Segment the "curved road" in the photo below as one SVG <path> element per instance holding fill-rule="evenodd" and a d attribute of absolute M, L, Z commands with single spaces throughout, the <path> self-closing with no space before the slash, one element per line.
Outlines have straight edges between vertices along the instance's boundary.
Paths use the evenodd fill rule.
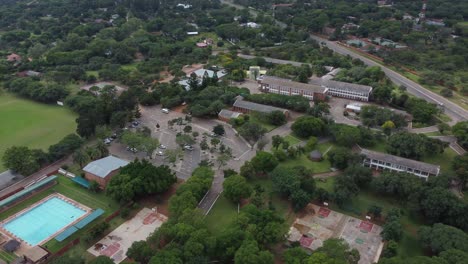
<path fill-rule="evenodd" d="M 443 104 L 445 113 L 451 117 L 453 121 L 450 123 L 453 124 L 459 121 L 468 120 L 468 111 L 448 100 L 443 97 L 428 90 L 415 82 L 388 68 L 355 52 L 336 43 L 314 35 L 310 37 L 321 43 L 325 43 L 327 47 L 340 54 L 345 55 L 350 55 L 351 57 L 361 59 L 367 66 L 379 66 L 384 71 L 388 78 L 398 85 L 404 85 L 407 89 L 408 92 L 431 103 L 435 103 L 439 105 Z"/>

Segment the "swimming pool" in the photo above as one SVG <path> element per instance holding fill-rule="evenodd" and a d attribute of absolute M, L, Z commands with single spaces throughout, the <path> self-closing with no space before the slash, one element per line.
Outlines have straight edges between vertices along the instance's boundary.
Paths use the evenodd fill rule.
<path fill-rule="evenodd" d="M 36 206 L 7 222 L 3 224 L 3 228 L 26 242 L 32 246 L 36 245 L 43 241 L 78 219 L 87 213 L 86 211 L 75 206 L 55 196 Z"/>

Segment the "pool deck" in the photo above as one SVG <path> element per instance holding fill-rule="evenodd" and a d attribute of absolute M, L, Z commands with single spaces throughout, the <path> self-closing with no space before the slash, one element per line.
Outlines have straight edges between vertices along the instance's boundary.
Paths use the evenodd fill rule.
<path fill-rule="evenodd" d="M 7 240 L 11 239 L 15 239 L 21 242 L 21 245 L 14 254 L 21 255 L 27 250 L 33 247 L 33 246 L 14 234 L 6 230 L 3 226 L 7 223 L 21 216 L 27 212 L 53 198 L 57 198 L 62 200 L 86 212 L 86 213 L 66 226 L 61 229 L 56 231 L 55 233 L 41 241 L 36 245 L 42 245 L 44 244 L 69 227 L 75 224 L 87 216 L 92 212 L 92 209 L 67 197 L 63 195 L 58 193 L 54 193 L 46 197 L 35 203 L 15 214 L 8 217 L 0 222 L 0 232 L 2 236 L 7 237 Z"/>

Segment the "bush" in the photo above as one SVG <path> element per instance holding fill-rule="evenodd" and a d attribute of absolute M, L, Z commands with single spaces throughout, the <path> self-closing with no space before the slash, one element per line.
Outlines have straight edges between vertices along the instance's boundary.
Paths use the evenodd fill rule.
<path fill-rule="evenodd" d="M 124 219 L 127 219 L 129 217 L 130 213 L 130 211 L 128 207 L 123 207 L 120 211 L 120 217 Z"/>

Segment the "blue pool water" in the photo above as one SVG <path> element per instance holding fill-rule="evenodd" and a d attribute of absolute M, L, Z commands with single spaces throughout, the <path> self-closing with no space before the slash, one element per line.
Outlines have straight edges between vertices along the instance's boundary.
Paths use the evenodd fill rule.
<path fill-rule="evenodd" d="M 57 197 L 54 197 L 29 210 L 15 218 L 4 224 L 3 227 L 7 230 L 28 243 L 34 246 L 43 240 L 49 237 L 76 220 L 87 212 Z"/>

